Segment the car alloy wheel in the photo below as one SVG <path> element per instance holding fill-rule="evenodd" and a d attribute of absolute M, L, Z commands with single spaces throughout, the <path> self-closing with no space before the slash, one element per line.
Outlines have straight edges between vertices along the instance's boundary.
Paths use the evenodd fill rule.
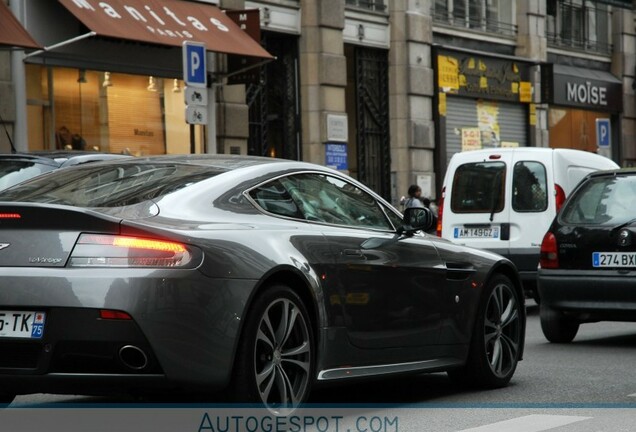
<path fill-rule="evenodd" d="M 449 377 L 458 384 L 473 387 L 496 388 L 505 386 L 513 376 L 522 350 L 524 327 L 524 315 L 523 304 L 511 280 L 503 275 L 494 275 L 490 281 L 485 285 L 480 301 L 480 306 L 475 321 L 466 364 L 462 367 L 448 371 Z"/>
<path fill-rule="evenodd" d="M 280 407 L 295 407 L 301 402 L 307 391 L 310 377 L 312 353 L 312 345 L 307 321 L 300 308 L 294 301 L 286 298 L 277 298 L 271 302 L 261 317 L 256 336 L 254 350 L 254 374 L 259 395 L 263 403 L 269 408 L 276 409 Z"/>
<path fill-rule="evenodd" d="M 307 399 L 315 377 L 315 361 L 316 353 L 313 327 L 307 307 L 296 291 L 282 284 L 272 284 L 257 293 L 244 317 L 244 323 L 239 340 L 232 375 L 232 380 L 227 390 L 227 394 L 232 401 L 263 404 L 269 411 L 276 415 L 288 415 Z"/>
<path fill-rule="evenodd" d="M 521 331 L 519 307 L 513 288 L 510 284 L 502 281 L 496 284 L 489 297 L 484 318 L 484 345 L 489 365 L 493 374 L 499 378 L 506 378 L 516 366 L 521 342 Z"/>

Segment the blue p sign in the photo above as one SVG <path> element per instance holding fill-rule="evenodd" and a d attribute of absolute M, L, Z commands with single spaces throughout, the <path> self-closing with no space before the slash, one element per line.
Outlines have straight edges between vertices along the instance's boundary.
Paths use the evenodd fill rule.
<path fill-rule="evenodd" d="M 187 86 L 205 88 L 207 85 L 206 49 L 205 44 L 187 41 L 183 43 L 183 63 L 184 81 Z"/>
<path fill-rule="evenodd" d="M 610 119 L 604 118 L 597 118 L 596 121 L 596 126 L 597 146 L 602 148 L 606 148 L 611 146 L 611 128 Z"/>

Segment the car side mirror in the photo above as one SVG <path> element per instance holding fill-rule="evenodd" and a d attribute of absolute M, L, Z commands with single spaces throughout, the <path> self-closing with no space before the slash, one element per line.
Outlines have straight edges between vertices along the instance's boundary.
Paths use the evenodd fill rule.
<path fill-rule="evenodd" d="M 434 216 L 431 210 L 426 208 L 413 207 L 415 208 L 407 208 L 404 212 L 403 222 L 404 224 L 404 232 L 411 233 L 417 231 L 429 231 L 433 226 L 434 220 Z"/>

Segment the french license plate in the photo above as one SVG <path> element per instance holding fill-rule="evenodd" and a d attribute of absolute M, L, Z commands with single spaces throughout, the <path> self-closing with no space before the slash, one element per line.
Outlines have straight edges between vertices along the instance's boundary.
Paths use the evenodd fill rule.
<path fill-rule="evenodd" d="M 500 232 L 499 233 L 500 227 L 473 227 L 469 228 L 465 227 L 455 227 L 454 230 L 454 238 L 458 239 L 469 238 L 491 238 L 495 239 L 499 238 Z"/>
<path fill-rule="evenodd" d="M 636 252 L 594 252 L 592 255 L 593 267 L 598 268 L 606 267 L 619 268 L 636 268 Z"/>
<path fill-rule="evenodd" d="M 12 311 L 0 310 L 0 338 L 27 338 L 38 339 L 43 338 L 46 315 L 44 312 L 24 311 Z"/>

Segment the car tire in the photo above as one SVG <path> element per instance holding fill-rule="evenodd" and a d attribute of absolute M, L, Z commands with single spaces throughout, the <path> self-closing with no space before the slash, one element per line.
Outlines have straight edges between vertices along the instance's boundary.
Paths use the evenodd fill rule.
<path fill-rule="evenodd" d="M 307 309 L 299 295 L 287 286 L 277 284 L 267 288 L 255 298 L 248 312 L 239 343 L 230 389 L 230 394 L 235 401 L 262 404 L 275 414 L 285 414 L 292 411 L 308 398 L 315 375 L 316 346 L 310 316 Z"/>
<path fill-rule="evenodd" d="M 463 368 L 448 371 L 449 377 L 456 383 L 473 387 L 490 388 L 499 388 L 507 385 L 515 372 L 522 348 L 524 326 L 522 310 L 523 304 L 512 281 L 508 277 L 501 275 L 495 275 L 486 286 L 482 296 L 473 331 L 467 361 Z"/>
<path fill-rule="evenodd" d="M 540 321 L 542 330 L 544 335 L 549 342 L 556 343 L 569 343 L 573 341 L 579 329 L 580 323 L 572 319 L 567 318 L 562 312 L 555 310 L 544 305 L 540 305 Z"/>

